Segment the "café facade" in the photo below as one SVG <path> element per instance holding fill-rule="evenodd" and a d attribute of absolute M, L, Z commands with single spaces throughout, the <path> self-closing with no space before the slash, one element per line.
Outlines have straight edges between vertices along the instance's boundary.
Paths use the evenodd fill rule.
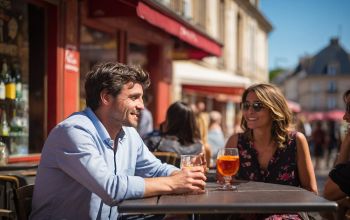
<path fill-rule="evenodd" d="M 0 97 L 1 125 L 1 138 L 8 146 L 11 155 L 22 154 L 39 153 L 48 134 L 54 126 L 72 113 L 84 108 L 84 92 L 83 88 L 85 73 L 95 64 L 103 60 L 108 60 L 141 65 L 149 72 L 152 80 L 152 85 L 146 92 L 153 94 L 153 99 L 150 109 L 153 113 L 155 123 L 159 123 L 164 119 L 166 108 L 171 101 L 172 67 L 172 60 L 201 59 L 208 56 L 221 56 L 222 44 L 195 27 L 167 8 L 150 0 L 133 0 L 129 1 L 117 0 L 83 0 L 0 0 L 0 54 L 1 72 L 0 94 L 3 82 L 5 98 Z"/>

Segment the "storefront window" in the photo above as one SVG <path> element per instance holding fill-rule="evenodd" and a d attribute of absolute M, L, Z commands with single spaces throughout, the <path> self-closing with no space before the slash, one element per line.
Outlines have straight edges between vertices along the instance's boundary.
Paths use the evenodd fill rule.
<path fill-rule="evenodd" d="M 6 145 L 11 155 L 20 155 L 40 152 L 46 135 L 45 130 L 46 123 L 45 84 L 47 63 L 46 62 L 47 48 L 45 42 L 47 24 L 45 14 L 45 7 L 29 3 L 24 0 L 0 0 L 0 138 Z"/>
<path fill-rule="evenodd" d="M 28 35 L 28 16 L 27 5 L 22 1 L 1 1 L 0 8 L 0 95 L 0 133 L 1 139 L 7 146 L 10 154 L 28 154 L 29 121 L 28 108 L 29 108 L 28 75 L 29 50 Z"/>
<path fill-rule="evenodd" d="M 115 34 L 103 32 L 85 25 L 81 26 L 80 42 L 81 40 L 80 49 L 80 82 L 80 109 L 85 108 L 85 92 L 84 88 L 85 80 L 85 75 L 96 63 L 109 61 L 116 62 L 117 60 L 117 49 L 116 38 Z"/>
<path fill-rule="evenodd" d="M 128 60 L 128 64 L 130 65 L 134 65 L 142 67 L 140 68 L 145 68 L 148 62 L 147 55 L 147 47 L 143 45 L 134 43 L 130 43 L 129 45 Z"/>

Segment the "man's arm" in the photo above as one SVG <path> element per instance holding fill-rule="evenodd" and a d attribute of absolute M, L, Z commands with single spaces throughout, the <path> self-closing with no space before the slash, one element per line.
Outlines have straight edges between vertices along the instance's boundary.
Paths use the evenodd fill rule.
<path fill-rule="evenodd" d="M 325 185 L 324 193 L 324 197 L 329 200 L 336 201 L 341 199 L 345 197 L 346 195 L 339 187 L 331 178 L 328 178 Z"/>
<path fill-rule="evenodd" d="M 347 195 L 349 196 L 350 194 L 350 162 L 346 162 L 348 163 L 344 163 L 338 164 L 335 168 L 330 171 L 329 176 L 325 185 L 324 193 L 324 197 L 331 200 L 339 200 L 343 198 Z"/>
<path fill-rule="evenodd" d="M 324 197 L 330 200 L 338 200 L 345 197 L 346 195 L 341 189 L 338 184 L 338 183 L 334 181 L 331 177 L 328 177 L 324 189 Z M 342 142 L 338 156 L 335 165 L 343 164 L 349 161 L 350 147 L 350 132 L 348 132 Z M 330 171 L 336 173 L 340 171 L 332 171 L 334 170 Z M 350 172 L 350 170 L 347 171 Z M 331 172 L 330 175 L 332 175 Z"/>
<path fill-rule="evenodd" d="M 204 188 L 206 184 L 205 182 L 206 178 L 204 174 L 204 168 L 200 166 L 196 167 L 193 167 L 190 169 L 185 168 L 179 171 L 174 171 L 171 175 L 167 177 L 147 178 L 145 180 L 145 190 L 144 197 L 153 196 L 163 194 L 178 194 L 192 192 L 204 192 Z"/>

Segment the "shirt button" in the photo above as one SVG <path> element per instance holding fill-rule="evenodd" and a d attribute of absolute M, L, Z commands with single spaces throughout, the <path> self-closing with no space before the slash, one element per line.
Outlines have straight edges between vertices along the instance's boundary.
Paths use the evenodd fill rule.
<path fill-rule="evenodd" d="M 113 140 L 109 140 L 109 144 L 110 146 L 114 146 L 114 141 Z"/>

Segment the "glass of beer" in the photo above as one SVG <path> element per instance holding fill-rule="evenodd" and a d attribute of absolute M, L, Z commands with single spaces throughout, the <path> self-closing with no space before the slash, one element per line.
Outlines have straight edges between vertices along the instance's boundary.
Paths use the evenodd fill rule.
<path fill-rule="evenodd" d="M 233 176 L 238 172 L 240 164 L 239 161 L 239 156 L 238 149 L 236 148 L 222 148 L 224 149 L 220 149 L 217 155 L 217 172 L 221 175 L 223 176 L 225 182 L 222 186 L 217 189 L 222 190 L 228 191 L 232 190 L 236 190 L 237 188 L 231 184 L 232 176 Z"/>
<path fill-rule="evenodd" d="M 196 166 L 202 166 L 204 163 L 203 159 L 204 160 L 202 155 L 181 155 L 181 159 L 180 166 L 181 170 L 183 168 L 190 168 Z"/>

